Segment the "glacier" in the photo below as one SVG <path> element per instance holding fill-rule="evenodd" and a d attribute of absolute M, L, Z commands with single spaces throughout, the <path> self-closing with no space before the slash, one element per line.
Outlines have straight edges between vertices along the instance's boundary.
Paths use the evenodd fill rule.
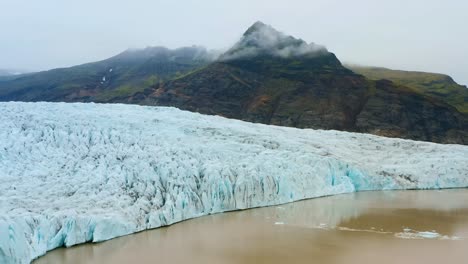
<path fill-rule="evenodd" d="M 0 263 L 27 263 L 55 248 L 89 242 L 98 242 L 200 216 L 228 211 L 281 204 L 309 198 L 368 190 L 429 189 L 468 187 L 468 146 L 439 144 L 381 137 L 356 133 L 291 128 L 249 123 L 216 116 L 208 116 L 179 110 L 175 108 L 112 104 L 56 103 L 33 103 L 7 102 L 0 105 Z"/>

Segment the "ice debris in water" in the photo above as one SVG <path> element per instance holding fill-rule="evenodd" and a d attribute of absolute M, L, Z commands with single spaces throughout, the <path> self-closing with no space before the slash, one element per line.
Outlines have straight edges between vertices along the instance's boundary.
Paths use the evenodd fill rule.
<path fill-rule="evenodd" d="M 47 103 L 12 103 L 0 103 L 0 241 L 0 263 L 27 263 L 55 248 L 89 242 L 98 242 L 147 229 L 168 225 L 187 219 L 220 212 L 286 203 L 303 199 L 364 190 L 418 189 L 461 187 L 468 187 L 468 146 L 446 145 L 387 138 L 363 134 L 270 126 L 181 111 L 173 108 L 118 105 Z"/>
<path fill-rule="evenodd" d="M 440 234 L 439 234 L 435 232 L 432 232 L 427 231 L 423 232 L 419 232 L 418 235 L 424 238 L 436 238 L 440 237 Z"/>
<path fill-rule="evenodd" d="M 452 240 L 461 240 L 461 238 L 456 236 L 452 236 L 442 235 L 435 231 L 436 230 L 430 231 L 416 231 L 408 228 L 404 228 L 403 232 L 397 233 L 395 233 L 395 237 L 406 239 L 431 239 Z"/>

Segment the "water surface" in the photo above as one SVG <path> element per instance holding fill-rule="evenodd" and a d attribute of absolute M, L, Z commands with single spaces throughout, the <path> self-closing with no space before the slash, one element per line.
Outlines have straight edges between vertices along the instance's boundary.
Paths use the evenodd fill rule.
<path fill-rule="evenodd" d="M 88 244 L 65 249 L 56 249 L 33 263 L 37 264 L 52 264 L 56 263 L 71 264 L 85 263 L 89 264 L 158 263 L 206 263 L 210 264 L 257 263 L 380 263 L 465 263 L 468 258 L 468 190 L 446 190 L 442 191 L 400 191 L 356 193 L 308 200 L 279 206 L 213 215 L 190 220 L 170 226 L 123 237 L 97 244 Z"/>

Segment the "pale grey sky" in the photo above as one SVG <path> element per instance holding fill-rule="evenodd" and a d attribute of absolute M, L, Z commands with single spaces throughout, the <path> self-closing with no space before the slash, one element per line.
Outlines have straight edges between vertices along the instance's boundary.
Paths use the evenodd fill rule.
<path fill-rule="evenodd" d="M 134 0 L 130 1 L 110 0 L 0 0 L 0 68 L 16 68 L 39 70 L 68 66 L 104 59 L 129 48 L 163 45 L 172 48 L 196 44 L 215 49 L 229 48 L 251 24 L 259 20 L 271 25 L 279 30 L 311 42 L 324 45 L 344 62 L 368 65 L 382 66 L 399 69 L 438 72 L 449 74 L 462 84 L 468 84 L 468 1 L 464 0 L 352 0 L 197 0 Z"/>

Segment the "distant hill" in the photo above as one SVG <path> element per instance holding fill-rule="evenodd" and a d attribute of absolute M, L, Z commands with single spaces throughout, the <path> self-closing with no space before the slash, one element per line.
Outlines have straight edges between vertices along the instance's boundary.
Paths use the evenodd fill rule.
<path fill-rule="evenodd" d="M 158 83 L 187 73 L 194 69 L 207 64 L 214 59 L 213 54 L 201 47 L 189 47 L 172 50 L 162 47 L 150 47 L 143 49 L 128 50 L 106 60 L 67 68 L 56 69 L 27 75 L 13 80 L 0 81 L 0 100 L 41 101 L 57 101 L 106 102 L 131 97 Z"/>
<path fill-rule="evenodd" d="M 171 50 L 162 47 L 127 51 L 104 61 L 28 75 L 14 80 L 0 83 L 0 100 L 88 102 L 125 103 L 146 105 L 173 106 L 182 109 L 260 123 L 302 128 L 331 129 L 367 133 L 386 136 L 445 143 L 468 144 L 468 116 L 460 112 L 440 98 L 389 80 L 373 80 L 344 67 L 335 55 L 322 46 L 289 36 L 261 22 L 257 22 L 248 29 L 234 46 L 215 60 L 213 54 L 202 48 L 195 47 Z"/>
<path fill-rule="evenodd" d="M 3 69 L 0 69 L 0 77 L 5 76 L 7 76 L 12 75 L 11 71 Z"/>
<path fill-rule="evenodd" d="M 408 71 L 394 70 L 378 67 L 370 67 L 350 65 L 345 65 L 355 72 L 363 75 L 370 79 L 375 80 L 386 79 L 408 87 L 419 93 L 431 96 L 440 99 L 457 108 L 461 112 L 468 113 L 468 87 L 457 84 L 450 76 L 442 74 L 422 72 Z"/>
<path fill-rule="evenodd" d="M 21 71 L 9 69 L 0 69 L 0 77 L 2 77 L 16 75 L 21 74 L 26 72 L 22 71 Z"/>
<path fill-rule="evenodd" d="M 24 74 L 28 73 L 28 72 L 23 70 L 7 69 L 0 69 L 0 81 L 7 81 L 15 79 L 19 77 Z"/>

